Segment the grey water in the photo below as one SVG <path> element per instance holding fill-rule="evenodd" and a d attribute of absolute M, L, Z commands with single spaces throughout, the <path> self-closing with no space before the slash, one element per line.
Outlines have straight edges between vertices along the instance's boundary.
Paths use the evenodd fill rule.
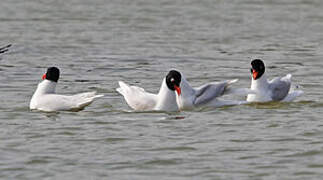
<path fill-rule="evenodd" d="M 322 117 L 323 45 L 323 0 L 177 0 L 90 0 L 2 0 L 0 4 L 0 45 L 13 44 L 9 51 L 0 56 L 0 179 L 189 179 L 323 179 L 323 122 Z M 147 91 L 157 93 L 163 78 L 172 67 L 180 70 L 194 87 L 208 82 L 239 78 L 236 87 L 250 87 L 250 62 L 252 58 L 262 58 L 267 65 L 267 73 L 269 77 L 283 76 L 290 72 L 293 76 L 293 84 L 306 92 L 293 103 L 265 103 L 171 113 L 161 112 L 133 112 L 115 90 L 118 80 L 142 87 Z M 97 91 L 105 96 L 79 112 L 42 113 L 29 111 L 29 101 L 43 74 L 48 66 L 58 66 L 62 72 L 56 92 L 63 94 L 70 94 L 89 91 Z M 238 96 L 230 98 L 241 99 L 245 97 Z"/>

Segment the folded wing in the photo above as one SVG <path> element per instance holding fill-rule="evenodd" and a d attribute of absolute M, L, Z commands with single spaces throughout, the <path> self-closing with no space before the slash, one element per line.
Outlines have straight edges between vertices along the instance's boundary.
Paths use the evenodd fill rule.
<path fill-rule="evenodd" d="M 289 74 L 284 77 L 280 78 L 275 78 L 269 82 L 269 87 L 268 87 L 271 92 L 271 96 L 272 100 L 277 101 L 283 100 L 288 94 L 291 86 L 291 79 L 292 75 L 290 74 Z"/>
<path fill-rule="evenodd" d="M 216 83 L 210 83 L 202 86 L 196 89 L 196 98 L 194 102 L 193 101 L 194 105 L 198 105 L 205 104 L 220 96 L 221 96 L 226 93 L 229 89 L 228 86 L 238 81 L 237 79 L 233 80 Z"/>
<path fill-rule="evenodd" d="M 68 96 L 68 95 L 48 94 L 44 95 L 40 98 L 37 100 L 37 104 L 35 108 L 42 111 L 78 111 L 83 109 L 94 101 L 94 99 L 104 96 L 102 95 L 96 95 L 96 92 L 88 92 L 86 93 L 82 93 L 74 95 Z"/>
<path fill-rule="evenodd" d="M 73 109 L 78 110 L 84 109 L 85 107 L 89 105 L 97 98 L 103 97 L 103 95 L 97 95 L 96 92 L 85 92 L 87 93 L 83 93 L 77 94 L 71 97 L 74 99 L 75 104 L 73 108 Z"/>

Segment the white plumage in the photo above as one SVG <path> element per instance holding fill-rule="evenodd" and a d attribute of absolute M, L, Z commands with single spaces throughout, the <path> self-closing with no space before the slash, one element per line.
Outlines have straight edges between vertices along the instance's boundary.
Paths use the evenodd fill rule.
<path fill-rule="evenodd" d="M 46 112 L 55 111 L 78 111 L 83 109 L 94 101 L 94 99 L 104 96 L 102 95 L 96 95 L 96 92 L 89 92 L 72 95 L 63 95 L 55 94 L 56 82 L 54 82 L 46 79 L 39 83 L 37 88 L 31 99 L 30 104 L 30 109 L 33 110 L 48 111 Z"/>
<path fill-rule="evenodd" d="M 169 89 L 166 84 L 166 80 L 164 79 L 161 86 L 158 94 L 154 94 L 146 92 L 144 89 L 136 86 L 131 86 L 121 81 L 119 81 L 119 85 L 120 87 L 116 89 L 120 94 L 124 96 L 124 98 L 129 106 L 133 109 L 139 111 L 149 111 L 153 110 L 160 111 L 178 111 L 178 108 L 176 102 L 176 97 L 175 92 Z"/>

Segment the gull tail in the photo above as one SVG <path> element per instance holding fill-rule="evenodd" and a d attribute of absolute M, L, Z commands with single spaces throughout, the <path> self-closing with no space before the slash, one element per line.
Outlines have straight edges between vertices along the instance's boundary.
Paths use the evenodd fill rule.
<path fill-rule="evenodd" d="M 96 92 L 94 91 L 92 92 L 88 92 L 75 95 L 75 96 L 78 100 L 79 101 L 77 105 L 77 107 L 81 109 L 89 105 L 96 99 L 104 96 L 105 95 L 96 94 Z"/>
<path fill-rule="evenodd" d="M 130 86 L 123 82 L 124 81 L 119 81 L 118 83 L 120 87 L 115 90 L 121 94 L 121 95 L 125 96 L 126 93 L 130 90 Z"/>
<path fill-rule="evenodd" d="M 304 93 L 305 92 L 301 90 L 297 90 L 302 86 L 298 85 L 294 85 L 296 86 L 292 86 L 290 91 L 286 97 L 281 101 L 284 102 L 290 102 L 294 101 L 297 97 L 302 96 Z M 286 78 L 291 79 L 291 76 L 293 75 L 289 74 L 285 76 Z"/>
<path fill-rule="evenodd" d="M 305 93 L 301 90 L 296 90 L 291 92 L 281 101 L 284 102 L 290 102 L 294 100 L 298 97 L 304 94 Z"/>

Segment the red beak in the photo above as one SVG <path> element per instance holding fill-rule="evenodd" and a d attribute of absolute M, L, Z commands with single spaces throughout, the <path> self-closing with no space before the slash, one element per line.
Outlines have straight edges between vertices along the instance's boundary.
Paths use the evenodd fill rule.
<path fill-rule="evenodd" d="M 47 73 L 43 74 L 42 79 L 42 80 L 46 79 L 46 74 Z"/>
<path fill-rule="evenodd" d="M 181 95 L 181 88 L 175 85 L 174 86 L 174 87 L 178 95 Z"/>
<path fill-rule="evenodd" d="M 255 80 L 258 76 L 258 72 L 256 70 L 252 70 L 253 79 Z"/>

